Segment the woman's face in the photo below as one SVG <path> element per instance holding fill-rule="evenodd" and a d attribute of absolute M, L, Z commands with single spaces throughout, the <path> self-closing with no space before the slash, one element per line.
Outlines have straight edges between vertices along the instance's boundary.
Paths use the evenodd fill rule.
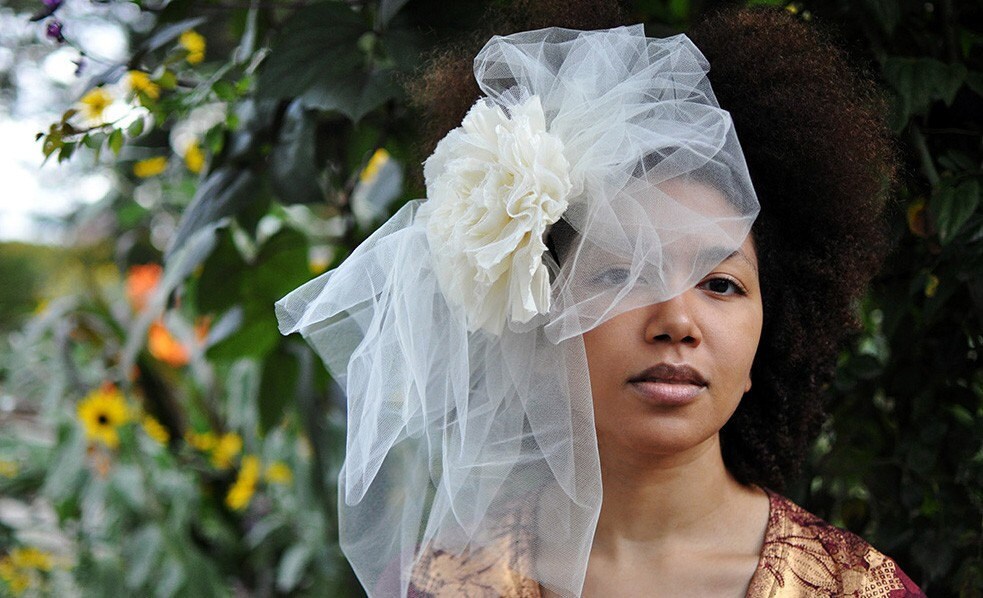
<path fill-rule="evenodd" d="M 751 386 L 750 371 L 762 329 L 762 306 L 755 249 L 750 236 L 737 251 L 706 275 L 696 286 L 667 301 L 628 311 L 612 318 L 583 335 L 588 362 L 599 446 L 603 454 L 607 450 L 666 456 L 681 454 L 715 437 Z"/>

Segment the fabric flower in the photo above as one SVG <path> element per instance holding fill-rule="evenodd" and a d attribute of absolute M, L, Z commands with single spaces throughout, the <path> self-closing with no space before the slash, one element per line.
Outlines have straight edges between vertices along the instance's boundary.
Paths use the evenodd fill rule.
<path fill-rule="evenodd" d="M 487 100 L 474 105 L 458 128 L 446 135 L 424 166 L 428 198 L 417 215 L 425 222 L 438 279 L 449 304 L 464 306 L 469 330 L 483 329 L 499 335 L 508 318 L 522 323 L 550 309 L 550 280 L 541 256 L 547 250 L 543 237 L 548 227 L 558 221 L 568 206 L 567 197 L 571 189 L 570 170 L 562 141 L 547 131 L 545 117 L 539 97 L 533 96 L 513 107 L 508 112 Z"/>
<path fill-rule="evenodd" d="M 119 443 L 118 429 L 130 420 L 130 412 L 123 395 L 115 386 L 105 385 L 87 395 L 77 406 L 77 414 L 85 430 L 87 437 L 97 441 L 112 449 L 118 448 Z"/>

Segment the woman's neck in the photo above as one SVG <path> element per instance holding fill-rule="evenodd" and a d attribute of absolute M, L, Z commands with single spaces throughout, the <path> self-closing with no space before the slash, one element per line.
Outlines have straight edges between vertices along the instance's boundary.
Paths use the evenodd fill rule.
<path fill-rule="evenodd" d="M 603 489 L 603 502 L 593 544 L 592 556 L 601 555 L 608 559 L 619 560 L 626 555 L 643 558 L 680 547 L 696 548 L 709 542 L 716 544 L 725 539 L 731 519 L 761 491 L 740 484 L 729 474 L 723 463 L 718 437 L 714 436 L 696 447 L 668 456 L 644 454 L 617 446 L 601 446 L 601 462 Z"/>

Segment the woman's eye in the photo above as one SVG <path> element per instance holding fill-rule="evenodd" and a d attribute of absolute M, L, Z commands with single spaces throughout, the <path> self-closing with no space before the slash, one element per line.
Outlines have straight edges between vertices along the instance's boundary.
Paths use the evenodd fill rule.
<path fill-rule="evenodd" d="M 746 294 L 743 288 L 736 282 L 727 278 L 717 277 L 703 281 L 699 286 L 711 292 L 722 295 L 728 295 L 737 294 L 742 295 Z"/>
<path fill-rule="evenodd" d="M 591 280 L 593 284 L 609 286 L 616 286 L 625 284 L 629 277 L 630 273 L 627 268 L 615 267 L 603 271 L 593 277 Z"/>

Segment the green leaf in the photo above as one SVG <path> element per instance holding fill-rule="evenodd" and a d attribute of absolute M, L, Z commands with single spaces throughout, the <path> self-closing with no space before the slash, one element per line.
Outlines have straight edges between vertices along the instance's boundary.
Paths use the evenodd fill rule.
<path fill-rule="evenodd" d="M 220 80 L 213 84 L 212 89 L 218 98 L 224 101 L 230 102 L 236 100 L 238 96 L 235 88 L 232 83 L 226 80 Z"/>
<path fill-rule="evenodd" d="M 384 29 L 396 14 L 397 14 L 409 0 L 380 0 L 378 10 L 376 16 L 376 27 L 379 29 Z"/>
<path fill-rule="evenodd" d="M 225 230 L 219 236 L 217 245 L 205 261 L 200 275 L 197 280 L 195 300 L 199 312 L 205 314 L 217 314 L 225 312 L 241 302 L 240 290 L 243 274 L 247 266 L 236 248 L 230 231 Z"/>
<path fill-rule="evenodd" d="M 206 354 L 209 360 L 235 360 L 247 357 L 262 359 L 277 345 L 281 337 L 271 303 L 264 306 L 258 306 L 245 310 L 243 318 L 244 325 L 226 338 L 218 342 L 207 350 Z"/>
<path fill-rule="evenodd" d="M 983 73 L 974 71 L 967 74 L 966 81 L 967 86 L 977 94 L 983 96 Z"/>
<path fill-rule="evenodd" d="M 182 563 L 173 556 L 169 556 L 166 560 L 162 568 L 161 575 L 161 580 L 155 588 L 155 596 L 162 598 L 169 598 L 176 595 L 184 584 L 186 580 L 186 576 L 185 569 Z"/>
<path fill-rule="evenodd" d="M 288 592 L 294 589 L 300 581 L 301 577 L 311 558 L 311 551 L 309 547 L 303 544 L 297 544 L 286 551 L 281 559 L 278 567 L 276 584 L 279 591 Z"/>
<path fill-rule="evenodd" d="M 143 118 L 138 118 L 130 124 L 127 128 L 127 135 L 132 138 L 138 137 L 144 132 L 145 123 Z"/>
<path fill-rule="evenodd" d="M 398 95 L 400 90 L 393 80 L 392 69 L 372 66 L 368 58 L 359 48 L 359 40 L 370 31 L 362 17 L 342 3 L 327 2 L 312 5 L 296 12 L 284 25 L 282 32 L 273 43 L 270 55 L 261 68 L 257 84 L 257 98 L 301 98 L 304 106 L 327 111 L 337 111 L 355 121 L 387 100 Z"/>
<path fill-rule="evenodd" d="M 60 163 L 69 159 L 70 159 L 76 148 L 76 143 L 72 142 L 68 142 L 63 144 L 59 152 L 58 158 L 58 162 Z"/>
<path fill-rule="evenodd" d="M 150 523 L 141 528 L 129 537 L 127 543 L 127 565 L 125 575 L 126 586 L 132 589 L 138 589 L 146 584 L 153 569 L 156 565 L 163 545 L 163 536 L 156 524 Z"/>
<path fill-rule="evenodd" d="M 285 204 L 302 203 L 316 203 L 324 200 L 324 194 L 318 182 L 319 169 L 316 163 L 316 130 L 317 122 L 315 112 L 306 109 L 300 101 L 294 100 L 285 112 L 279 138 L 271 154 L 271 184 L 280 201 Z"/>
<path fill-rule="evenodd" d="M 906 123 L 912 114 L 924 113 L 934 101 L 943 100 L 947 105 L 951 104 L 967 76 L 967 68 L 961 64 L 950 65 L 931 58 L 892 57 L 885 60 L 882 68 L 884 77 L 893 88 L 899 100 L 894 122 Z"/>
<path fill-rule="evenodd" d="M 286 406 L 295 402 L 298 370 L 297 360 L 291 355 L 279 351 L 270 354 L 266 359 L 263 367 L 258 400 L 260 431 L 264 434 L 281 422 Z"/>
<path fill-rule="evenodd" d="M 189 237 L 199 230 L 221 219 L 235 214 L 257 198 L 257 176 L 250 170 L 225 166 L 212 171 L 198 189 L 189 206 L 185 209 L 175 234 L 165 254 L 165 260 L 184 244 Z"/>
<path fill-rule="evenodd" d="M 119 129 L 114 129 L 109 137 L 108 143 L 110 148 L 116 156 L 119 156 L 122 149 L 124 139 L 122 131 Z"/>
<path fill-rule="evenodd" d="M 131 511 L 138 512 L 142 511 L 146 503 L 145 485 L 146 481 L 139 468 L 131 465 L 118 465 L 115 470 L 111 479 L 109 488 L 113 496 L 122 500 Z"/>
<path fill-rule="evenodd" d="M 953 239 L 978 208 L 980 201 L 980 185 L 978 179 L 969 179 L 956 186 L 946 184 L 940 185 L 932 199 L 930 207 L 935 219 L 936 227 L 939 233 L 939 240 L 944 245 Z"/>

